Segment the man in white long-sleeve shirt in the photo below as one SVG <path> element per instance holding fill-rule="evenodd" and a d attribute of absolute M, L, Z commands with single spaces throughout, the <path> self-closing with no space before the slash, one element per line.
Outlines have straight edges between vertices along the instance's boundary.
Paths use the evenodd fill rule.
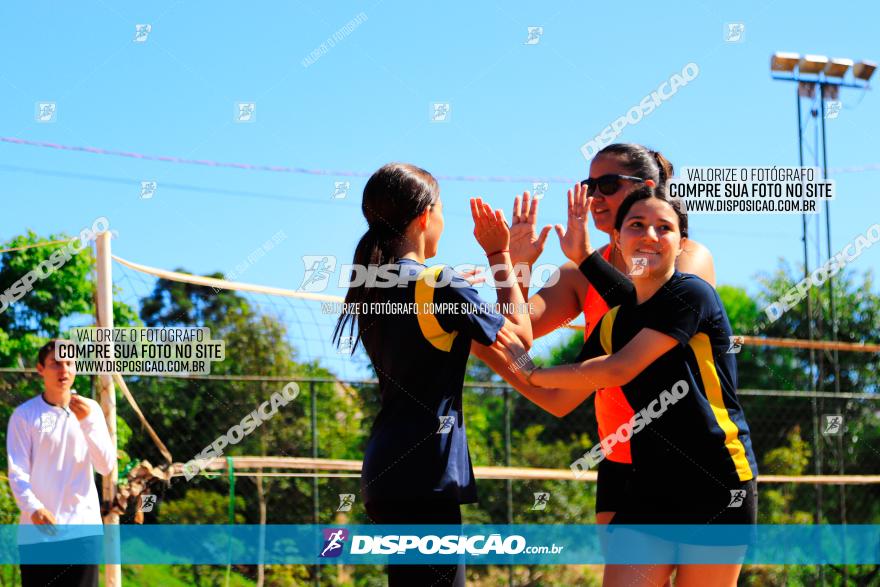
<path fill-rule="evenodd" d="M 100 537 L 103 533 L 99 499 L 94 477 L 94 469 L 103 475 L 115 474 L 116 458 L 102 410 L 96 401 L 78 396 L 71 388 L 75 374 L 73 361 L 56 361 L 54 339 L 39 349 L 37 369 L 44 381 L 44 392 L 18 406 L 10 418 L 7 437 L 8 475 L 12 492 L 21 511 L 19 539 L 21 559 L 22 585 L 98 586 L 98 565 L 51 564 L 54 552 L 83 553 L 84 557 L 100 546 Z M 34 561 L 47 564 L 23 564 Z"/>

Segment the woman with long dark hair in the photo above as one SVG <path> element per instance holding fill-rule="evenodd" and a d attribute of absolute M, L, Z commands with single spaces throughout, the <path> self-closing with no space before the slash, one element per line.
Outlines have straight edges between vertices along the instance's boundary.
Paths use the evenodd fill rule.
<path fill-rule="evenodd" d="M 462 387 L 471 344 L 492 345 L 502 330 L 525 346 L 531 346 L 531 328 L 527 314 L 497 311 L 487 306 L 467 280 L 447 266 L 426 267 L 425 260 L 436 256 L 444 224 L 439 186 L 429 172 L 409 164 L 391 163 L 374 172 L 364 188 L 362 209 L 369 228 L 358 243 L 354 257 L 353 282 L 359 270 L 367 275 L 366 283 L 353 283 L 346 294 L 344 310 L 333 333 L 336 343 L 347 334 L 363 344 L 375 370 L 381 396 L 381 408 L 373 424 L 363 461 L 361 488 L 368 516 L 378 524 L 461 524 L 460 504 L 477 502 L 477 490 L 468 448 L 462 403 Z M 498 286 L 498 301 L 502 309 L 521 308 L 524 300 L 513 280 L 509 251 L 509 230 L 503 214 L 478 198 L 470 200 L 476 238 L 486 253 Z M 464 565 L 389 565 L 389 585 L 464 585 Z"/>
<path fill-rule="evenodd" d="M 724 307 L 712 286 L 697 276 L 676 271 L 676 259 L 682 254 L 688 234 L 687 216 L 677 201 L 668 201 L 662 188 L 645 186 L 628 195 L 617 211 L 613 239 L 625 258 L 633 284 L 632 295 L 606 313 L 586 342 L 575 364 L 540 369 L 528 364 L 517 372 L 519 392 L 541 407 L 561 418 L 598 389 L 619 385 L 635 414 L 614 432 L 616 437 L 630 440 L 633 469 L 611 527 L 619 525 L 718 524 L 755 525 L 757 516 L 757 468 L 745 415 L 736 395 L 737 377 L 735 354 L 729 353 L 732 332 Z M 676 570 L 676 585 L 685 587 L 706 585 L 735 586 L 741 564 L 662 564 L 654 565 L 606 565 L 604 585 L 661 585 Z M 589 204 L 585 189 L 569 198 L 569 233 L 562 249 L 579 268 L 597 260 L 589 245 L 586 216 Z M 524 351 L 517 341 L 501 332 L 498 340 L 507 350 L 505 360 L 522 364 Z M 663 556 L 674 559 L 676 544 L 652 540 L 652 548 L 669 549 Z M 629 535 L 622 548 L 630 549 L 639 537 Z M 690 548 L 679 544 L 680 553 Z"/>
<path fill-rule="evenodd" d="M 591 199 L 590 211 L 597 230 L 611 236 L 618 209 L 628 194 L 648 184 L 662 187 L 675 173 L 672 164 L 660 153 L 638 144 L 616 143 L 604 147 L 591 161 L 588 179 L 583 182 Z M 611 306 L 618 305 L 625 290 L 620 287 L 604 287 L 603 275 L 595 275 L 592 265 L 584 273 L 571 261 L 559 267 L 558 278 L 529 298 L 528 283 L 523 279 L 523 296 L 529 299 L 534 338 L 538 338 L 569 324 L 582 313 L 585 321 L 584 338 L 585 342 Z M 608 524 L 623 505 L 624 488 L 633 471 L 629 442 L 624 441 L 603 452 L 598 468 L 596 504 L 596 520 L 598 524 Z M 542 252 L 551 226 L 545 226 L 538 234 L 537 227 L 538 200 L 531 200 L 527 192 L 514 201 L 511 234 L 511 253 L 513 264 L 531 266 Z M 597 390 L 594 400 L 599 439 L 605 438 L 635 414 L 619 386 Z M 676 263 L 678 270 L 695 274 L 714 286 L 715 274 L 711 253 L 705 246 L 688 238 Z M 618 270 L 627 272 L 627 260 L 611 238 L 609 244 L 598 247 L 598 255 Z M 509 382 L 514 383 L 508 368 L 483 349 L 475 346 L 474 353 Z M 561 242 L 565 238 L 562 226 L 557 225 L 556 230 Z"/>

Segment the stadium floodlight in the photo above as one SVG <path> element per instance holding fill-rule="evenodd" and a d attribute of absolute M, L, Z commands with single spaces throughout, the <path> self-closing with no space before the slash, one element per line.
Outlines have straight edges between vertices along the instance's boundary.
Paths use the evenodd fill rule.
<path fill-rule="evenodd" d="M 822 95 L 824 99 L 831 100 L 837 100 L 839 96 L 839 92 L 840 86 L 835 84 L 822 84 Z"/>
<path fill-rule="evenodd" d="M 805 98 L 814 98 L 815 96 L 816 83 L 807 81 L 799 81 L 798 86 L 798 96 Z"/>
<path fill-rule="evenodd" d="M 826 130 L 826 118 L 835 118 L 842 106 L 838 100 L 840 88 L 870 89 L 869 81 L 877 67 L 877 63 L 862 60 L 854 64 L 850 58 L 835 58 L 830 60 L 825 56 L 821 55 L 775 52 L 771 58 L 771 78 L 778 81 L 797 82 L 797 129 L 799 164 L 804 166 L 804 135 L 802 109 L 802 102 L 805 98 L 813 102 L 810 111 L 813 118 L 818 118 L 817 128 L 821 128 L 821 148 L 823 177 L 828 178 Z M 835 316 L 835 298 L 831 293 L 834 289 L 833 280 L 830 276 L 826 283 L 828 287 L 828 299 L 832 328 L 832 340 L 838 341 L 838 326 Z M 803 263 L 805 280 L 809 278 L 809 266 L 807 216 L 802 213 L 802 238 L 804 245 Z M 825 227 L 828 258 L 832 256 L 831 245 L 830 204 L 825 199 Z M 840 391 L 839 377 L 840 368 L 836 350 L 832 362 L 835 375 L 835 391 Z M 813 340 L 811 310 L 807 309 L 806 320 L 809 338 Z M 817 144 L 813 151 L 817 156 L 820 151 L 818 135 L 815 140 Z M 852 67 L 852 81 L 845 79 L 846 73 Z M 818 108 L 815 103 L 817 85 L 820 90 Z M 777 75 L 778 71 L 788 75 Z"/>
<path fill-rule="evenodd" d="M 853 60 L 844 58 L 832 58 L 827 64 L 824 69 L 825 76 L 834 77 L 842 78 L 848 69 L 853 66 Z"/>
<path fill-rule="evenodd" d="M 853 73 L 854 77 L 865 81 L 869 81 L 877 67 L 877 63 L 862 60 L 856 63 L 853 67 Z"/>
<path fill-rule="evenodd" d="M 776 52 L 771 57 L 771 71 L 792 72 L 800 60 L 800 56 L 798 53 L 782 52 Z"/>
<path fill-rule="evenodd" d="M 826 56 L 818 55 L 804 55 L 801 59 L 798 65 L 799 73 L 814 74 L 820 73 L 825 67 L 828 62 L 828 58 Z"/>

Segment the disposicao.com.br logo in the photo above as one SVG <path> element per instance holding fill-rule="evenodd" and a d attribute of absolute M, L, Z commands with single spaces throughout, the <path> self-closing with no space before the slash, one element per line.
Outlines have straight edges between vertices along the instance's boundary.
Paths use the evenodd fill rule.
<path fill-rule="evenodd" d="M 471 556 L 492 555 L 541 554 L 559 554 L 565 546 L 527 546 L 525 537 L 515 534 L 504 537 L 496 533 L 488 535 L 423 535 L 351 535 L 349 554 L 354 555 L 467 555 Z M 337 557 L 343 552 L 345 543 L 349 536 L 345 529 L 324 529 L 324 543 L 319 558 Z"/>

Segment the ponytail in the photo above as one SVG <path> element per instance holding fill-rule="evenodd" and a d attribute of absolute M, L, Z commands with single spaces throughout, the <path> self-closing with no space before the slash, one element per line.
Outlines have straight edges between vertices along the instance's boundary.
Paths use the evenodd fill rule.
<path fill-rule="evenodd" d="M 332 340 L 335 345 L 340 346 L 342 337 L 347 332 L 347 336 L 355 336 L 355 322 L 358 326 L 357 334 L 351 349 L 353 353 L 365 329 L 372 324 L 363 324 L 364 316 L 359 316 L 359 309 L 379 299 L 380 291 L 369 283 L 359 283 L 357 269 L 373 267 L 396 263 L 399 246 L 410 223 L 436 201 L 439 196 L 439 186 L 431 174 L 417 166 L 401 163 L 391 163 L 382 167 L 370 177 L 363 191 L 362 211 L 368 223 L 368 228 L 357 243 L 354 256 L 349 288 L 346 294 L 342 311 L 334 329 Z"/>
<path fill-rule="evenodd" d="M 596 157 L 603 155 L 616 157 L 630 174 L 645 180 L 654 180 L 658 186 L 664 186 L 674 174 L 674 169 L 672 165 L 660 152 L 649 149 L 641 145 L 624 143 L 615 143 L 607 146 L 597 153 Z"/>
<path fill-rule="evenodd" d="M 658 151 L 650 151 L 659 169 L 659 185 L 665 185 L 668 181 L 668 180 L 674 176 L 674 169 L 672 164 Z"/>
<path fill-rule="evenodd" d="M 377 293 L 376 288 L 369 287 L 364 283 L 356 282 L 358 268 L 382 265 L 395 261 L 393 254 L 387 249 L 375 228 L 368 228 L 359 241 L 356 247 L 353 260 L 353 266 L 348 281 L 357 285 L 350 285 L 345 297 L 342 311 L 333 332 L 332 341 L 338 347 L 341 343 L 342 336 L 354 336 L 354 328 L 359 315 L 358 309 L 374 300 Z M 360 339 L 360 328 L 351 347 L 352 352 Z M 348 331 L 345 335 L 346 327 Z"/>

